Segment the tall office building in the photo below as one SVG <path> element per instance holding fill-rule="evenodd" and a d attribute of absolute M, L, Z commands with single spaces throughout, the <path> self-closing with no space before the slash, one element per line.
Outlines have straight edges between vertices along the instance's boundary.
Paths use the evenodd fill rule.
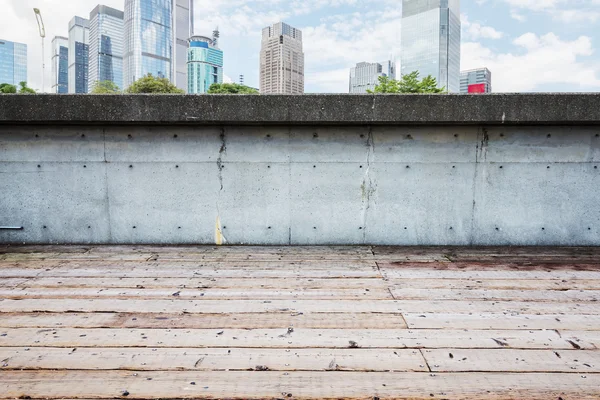
<path fill-rule="evenodd" d="M 151 74 L 156 77 L 166 78 L 172 81 L 173 61 L 173 0 L 125 0 L 124 20 L 125 32 L 125 48 L 123 64 L 124 75 L 123 82 L 124 89 L 128 87 L 134 82 L 147 74 Z"/>
<path fill-rule="evenodd" d="M 110 81 L 117 85 L 119 88 L 123 89 L 123 59 L 124 35 L 123 12 L 103 5 L 99 5 L 94 8 L 90 14 L 90 34 L 89 57 L 89 91 L 91 92 L 96 82 Z"/>
<path fill-rule="evenodd" d="M 401 74 L 405 75 L 418 70 L 421 78 L 430 75 L 437 79 L 438 87 L 444 87 L 450 92 L 458 92 L 460 88 L 460 59 L 461 37 L 460 0 L 402 0 Z"/>
<path fill-rule="evenodd" d="M 56 93 L 63 94 L 68 93 L 68 45 L 69 39 L 65 37 L 55 36 L 52 41 L 52 84 L 51 93 Z"/>
<path fill-rule="evenodd" d="M 371 63 L 365 62 L 357 63 L 355 67 L 351 68 L 350 72 L 349 93 L 367 93 L 368 90 L 373 90 L 379 83 L 379 77 L 388 77 L 392 79 L 396 79 L 396 67 L 394 61 L 390 60 L 378 63 Z"/>
<path fill-rule="evenodd" d="M 265 94 L 304 94 L 304 57 L 302 41 L 302 32 L 284 23 L 278 23 L 263 29 L 260 59 L 260 93 Z"/>
<path fill-rule="evenodd" d="M 174 57 L 175 59 L 173 64 L 174 70 L 174 84 L 181 89 L 187 91 L 188 85 L 188 78 L 187 80 L 188 68 L 187 62 L 188 54 L 188 39 L 194 35 L 193 17 L 193 0 L 174 0 L 173 18 L 174 34 L 173 39 Z"/>
<path fill-rule="evenodd" d="M 188 60 L 187 67 L 188 65 L 188 83 L 187 92 L 191 94 L 199 94 L 206 93 L 212 84 L 217 83 L 223 83 L 223 52 L 218 47 L 218 31 L 215 32 L 212 39 L 204 36 L 194 36 L 189 39 Z"/>
<path fill-rule="evenodd" d="M 13 85 L 17 85 L 21 82 L 28 82 L 27 71 L 27 45 L 24 44 L 0 39 L 0 84 L 5 83 Z"/>
<path fill-rule="evenodd" d="M 475 69 L 461 72 L 460 83 L 460 93 L 492 93 L 491 76 L 491 71 L 486 68 Z"/>
<path fill-rule="evenodd" d="M 88 93 L 89 71 L 89 20 L 76 16 L 69 22 L 69 33 L 68 56 L 69 67 L 68 68 L 68 89 L 69 93 Z"/>

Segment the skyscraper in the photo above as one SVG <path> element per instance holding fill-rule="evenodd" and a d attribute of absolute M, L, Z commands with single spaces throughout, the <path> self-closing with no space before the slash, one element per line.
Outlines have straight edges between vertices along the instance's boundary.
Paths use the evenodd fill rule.
<path fill-rule="evenodd" d="M 110 81 L 117 85 L 119 88 L 123 89 L 123 59 L 124 35 L 123 12 L 103 5 L 97 5 L 90 14 L 90 34 L 89 57 L 89 91 L 92 92 L 95 82 Z"/>
<path fill-rule="evenodd" d="M 223 52 L 218 47 L 218 31 L 216 31 L 212 39 L 204 36 L 194 36 L 189 39 L 188 60 L 187 67 L 188 65 L 188 83 L 187 92 L 191 94 L 197 94 L 206 93 L 213 83 L 223 83 Z"/>
<path fill-rule="evenodd" d="M 485 68 L 480 68 L 476 69 L 464 71 L 461 72 L 460 83 L 460 93 L 492 93 L 491 77 L 491 73 L 489 69 Z"/>
<path fill-rule="evenodd" d="M 5 83 L 13 85 L 17 85 L 21 82 L 27 82 L 27 45 L 24 44 L 0 39 L 0 84 Z"/>
<path fill-rule="evenodd" d="M 265 94 L 304 94 L 304 57 L 302 41 L 302 32 L 299 30 L 281 22 L 263 29 L 260 59 L 260 93 Z"/>
<path fill-rule="evenodd" d="M 52 84 L 51 93 L 58 93 L 63 94 L 68 93 L 68 45 L 69 39 L 65 37 L 55 36 L 52 41 Z"/>
<path fill-rule="evenodd" d="M 172 79 L 173 66 L 172 62 L 173 54 L 173 0 L 125 0 L 124 20 L 125 32 L 125 49 L 123 63 L 124 76 L 123 81 L 123 87 L 127 88 L 134 82 L 149 73 L 156 77 Z"/>
<path fill-rule="evenodd" d="M 187 91 L 188 87 L 188 81 L 187 77 L 188 69 L 187 63 L 188 51 L 188 39 L 194 35 L 193 16 L 193 0 L 174 0 L 173 23 L 175 33 L 173 47 L 175 49 L 174 54 L 175 59 L 174 64 L 174 84 L 179 88 Z"/>
<path fill-rule="evenodd" d="M 460 53 L 461 39 L 460 0 L 402 0 L 401 74 L 405 75 L 418 70 L 421 78 L 430 75 L 437 79 L 438 87 L 444 87 L 450 92 L 458 92 L 460 87 Z"/>
<path fill-rule="evenodd" d="M 68 57 L 69 66 L 68 69 L 68 89 L 69 93 L 88 93 L 89 69 L 89 20 L 76 16 L 69 22 L 69 34 Z"/>
<path fill-rule="evenodd" d="M 379 63 L 371 63 L 365 62 L 357 63 L 355 67 L 351 68 L 350 73 L 349 93 L 367 93 L 368 90 L 373 90 L 379 83 L 379 77 L 388 77 L 392 79 L 396 79 L 396 67 L 394 61 L 389 60 Z"/>

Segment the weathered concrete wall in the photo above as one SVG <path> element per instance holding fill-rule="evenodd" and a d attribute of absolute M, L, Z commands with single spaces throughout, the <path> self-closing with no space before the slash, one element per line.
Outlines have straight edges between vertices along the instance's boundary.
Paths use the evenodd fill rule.
<path fill-rule="evenodd" d="M 297 121 L 284 124 L 252 118 L 252 124 L 163 123 L 152 127 L 147 121 L 125 125 L 119 119 L 103 125 L 91 118 L 88 124 L 71 125 L 55 120 L 30 126 L 13 115 L 0 120 L 0 226 L 24 227 L 20 230 L 0 230 L 0 243 L 177 243 L 280 244 L 513 245 L 600 245 L 600 131 L 598 110 L 590 110 L 588 122 L 570 118 L 567 126 L 551 120 L 480 124 L 455 121 L 428 125 L 416 120 L 376 124 Z M 78 96 L 53 96 L 75 100 Z M 467 96 L 448 96 L 459 100 Z"/>

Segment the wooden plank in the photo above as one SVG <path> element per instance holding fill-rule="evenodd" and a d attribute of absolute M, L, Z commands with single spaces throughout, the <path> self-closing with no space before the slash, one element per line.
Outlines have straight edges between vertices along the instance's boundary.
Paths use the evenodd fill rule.
<path fill-rule="evenodd" d="M 13 328 L 45 328 L 49 327 L 82 328 L 108 328 L 112 327 L 127 328 L 156 328 L 239 329 L 287 329 L 287 327 L 317 329 L 403 329 L 407 327 L 402 316 L 398 314 L 356 313 L 289 313 L 227 314 L 173 314 L 159 313 L 155 314 L 143 313 L 0 313 L 0 327 Z"/>
<path fill-rule="evenodd" d="M 306 278 L 250 278 L 203 278 L 199 277 L 189 278 L 106 278 L 102 277 L 96 278 L 71 278 L 41 277 L 39 278 L 10 278 L 0 279 L 0 287 L 19 287 L 35 288 L 39 287 L 84 288 L 88 287 L 95 288 L 220 288 L 251 288 L 274 289 L 294 289 L 298 288 L 307 289 L 387 289 L 389 285 L 380 278 L 336 278 L 332 279 Z"/>
<path fill-rule="evenodd" d="M 125 288 L 0 288 L 0 298 L 11 299 L 74 298 L 96 298 L 131 299 L 135 298 L 146 299 L 221 299 L 225 300 L 234 299 L 339 299 L 394 299 L 387 289 L 270 289 L 252 288 L 230 289 L 199 289 L 155 288 L 133 289 Z"/>
<path fill-rule="evenodd" d="M 547 279 L 554 280 L 576 280 L 574 279 L 596 280 L 600 279 L 600 270 L 590 271 L 577 271 L 570 269 L 558 269 L 551 271 L 525 271 L 503 270 L 495 270 L 492 268 L 485 270 L 481 269 L 477 270 L 444 270 L 419 268 L 393 269 L 381 267 L 381 271 L 384 278 L 392 280 L 401 279 L 452 279 L 475 280 L 508 280 L 518 280 L 522 279 L 529 280 Z"/>
<path fill-rule="evenodd" d="M 262 369 L 277 371 L 412 371 L 429 371 L 419 350 L 383 349 L 292 349 L 288 350 L 233 348 L 228 349 L 169 348 L 143 349 L 123 348 L 76 348 L 30 348 L 24 349 L 0 348 L 0 357 L 4 370 L 52 369 L 67 370 L 111 370 L 120 369 L 146 371 L 170 370 L 221 371 L 244 371 Z"/>
<path fill-rule="evenodd" d="M 578 349 L 592 349 L 596 350 L 600 349 L 600 331 L 581 331 L 569 330 L 567 331 L 560 331 L 562 338 L 572 345 L 573 348 Z"/>
<path fill-rule="evenodd" d="M 521 290 L 600 290 L 600 280 L 577 280 L 555 279 L 540 280 L 532 279 L 493 279 L 479 280 L 457 279 L 388 279 L 387 283 L 398 288 L 442 289 L 474 289 Z"/>
<path fill-rule="evenodd" d="M 526 301 L 549 302 L 595 302 L 600 300 L 600 290 L 570 290 L 564 291 L 542 290 L 491 290 L 485 289 L 481 290 L 477 289 L 427 289 L 399 288 L 394 286 L 390 290 L 395 298 L 401 300 L 415 299 L 446 300 L 475 300 L 498 301 Z"/>
<path fill-rule="evenodd" d="M 556 331 L 490 330 L 481 331 L 443 330 L 361 329 L 357 330 L 317 329 L 220 329 L 91 329 L 57 328 L 36 329 L 26 328 L 3 328 L 0 332 L 0 347 L 192 347 L 297 348 L 473 348 L 572 349 L 572 345 L 560 338 Z"/>
<path fill-rule="evenodd" d="M 581 315 L 563 314 L 547 315 L 480 313 L 474 314 L 432 314 L 404 313 L 403 316 L 407 323 L 409 328 L 414 329 L 515 329 L 556 329 L 560 330 L 564 329 L 577 330 L 595 330 L 600 331 L 600 315 Z"/>
<path fill-rule="evenodd" d="M 540 372 L 589 373 L 600 373 L 600 351 L 554 350 L 519 350 L 507 349 L 497 350 L 447 349 L 423 350 L 423 354 L 433 372 Z"/>
<path fill-rule="evenodd" d="M 421 400 L 435 398 L 454 400 L 469 398 L 487 400 L 511 399 L 534 400 L 558 399 L 597 400 L 600 386 L 600 374 L 579 374 L 525 373 L 515 374 L 493 373 L 437 374 L 411 372 L 407 373 L 317 372 L 290 372 L 286 374 L 275 371 L 258 372 L 216 371 L 203 372 L 200 376 L 196 371 L 152 371 L 136 373 L 129 371 L 4 371 L 0 376 L 0 383 L 4 388 L 0 395 L 1 399 L 27 398 L 38 399 L 85 398 L 105 399 L 122 398 L 125 391 L 130 398 L 139 399 L 180 398 L 185 399 L 271 399 L 282 398 L 305 399 L 371 399 L 375 397 L 402 400 Z"/>
<path fill-rule="evenodd" d="M 483 301 L 439 301 L 417 300 L 247 300 L 157 300 L 132 299 L 128 300 L 116 299 L 27 299 L 19 300 L 5 299 L 0 302 L 0 312 L 126 312 L 149 313 L 184 313 L 203 314 L 283 312 L 324 313 L 342 313 L 350 311 L 357 313 L 443 313 L 447 314 L 480 313 L 561 314 L 598 315 L 598 304 L 590 303 L 558 303 Z"/>
<path fill-rule="evenodd" d="M 106 268 L 102 267 L 90 268 L 69 268 L 65 267 L 47 268 L 34 268 L 0 267 L 0 277 L 7 278 L 40 277 L 62 277 L 66 278 L 77 277 L 156 278 L 239 278 L 247 277 L 258 278 L 356 278 L 377 278 L 381 276 L 378 270 L 370 267 L 358 269 L 346 268 L 331 269 L 327 268 L 312 269 L 299 267 L 292 269 L 281 268 L 267 269 L 255 269 L 233 268 L 227 269 L 205 268 L 180 268 L 176 266 L 166 266 L 162 267 L 152 267 Z"/>

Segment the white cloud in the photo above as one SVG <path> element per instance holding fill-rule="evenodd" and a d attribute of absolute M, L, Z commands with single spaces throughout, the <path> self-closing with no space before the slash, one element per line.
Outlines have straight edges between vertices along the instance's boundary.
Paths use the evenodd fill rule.
<path fill-rule="evenodd" d="M 586 58 L 594 53 L 591 40 L 588 36 L 583 36 L 571 41 L 562 39 L 551 33 L 541 36 L 529 32 L 512 41 L 522 51 L 517 53 L 497 53 L 477 42 L 462 43 L 462 69 L 469 69 L 485 66 L 491 70 L 493 79 L 492 85 L 495 92 L 506 92 L 535 91 L 540 85 L 551 84 L 567 84 L 575 90 L 600 88 L 600 66 L 596 65 Z"/>
<path fill-rule="evenodd" d="M 504 33 L 496 30 L 495 28 L 489 26 L 485 26 L 478 22 L 471 22 L 466 14 L 461 14 L 462 29 L 463 33 L 463 37 L 470 40 L 477 40 L 481 38 L 496 39 L 501 39 L 504 35 Z"/>

